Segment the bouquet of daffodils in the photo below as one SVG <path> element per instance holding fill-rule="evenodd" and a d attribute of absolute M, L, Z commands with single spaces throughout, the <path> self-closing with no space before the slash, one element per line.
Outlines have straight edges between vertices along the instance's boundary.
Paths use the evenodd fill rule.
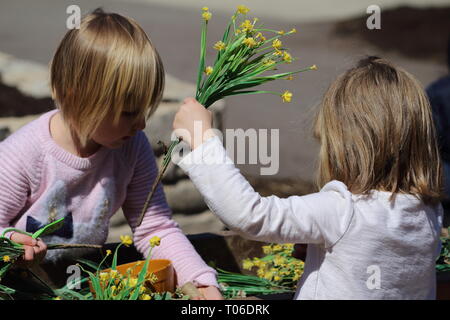
<path fill-rule="evenodd" d="M 287 32 L 264 27 L 257 18 L 251 19 L 247 17 L 249 9 L 241 4 L 231 18 L 221 40 L 216 42 L 213 46 L 217 53 L 214 63 L 210 66 L 205 65 L 207 29 L 212 14 L 206 6 L 202 10 L 203 25 L 202 23 L 200 56 L 197 80 L 196 100 L 207 108 L 217 101 L 227 96 L 268 93 L 280 96 L 283 102 L 291 102 L 292 93 L 288 91 L 280 92 L 267 91 L 251 89 L 268 82 L 280 79 L 291 79 L 294 74 L 318 68 L 314 65 L 296 71 L 274 74 L 265 74 L 276 69 L 279 64 L 290 64 L 295 60 L 283 45 L 282 38 L 296 32 L 295 28 Z M 141 214 L 140 223 L 142 221 L 144 214 L 157 186 L 165 172 L 170 162 L 173 149 L 181 141 L 179 139 L 172 141 L 163 160 L 162 167 L 148 196 Z"/>
<path fill-rule="evenodd" d="M 257 295 L 272 294 L 290 292 L 294 292 L 298 281 L 302 274 L 304 269 L 304 262 L 293 257 L 292 256 L 294 244 L 270 244 L 262 247 L 263 253 L 266 255 L 261 258 L 254 257 L 253 259 L 248 258 L 243 260 L 243 269 L 251 271 L 256 267 L 256 276 L 233 273 L 218 269 L 218 280 L 226 297 L 231 298 L 238 296 Z"/>

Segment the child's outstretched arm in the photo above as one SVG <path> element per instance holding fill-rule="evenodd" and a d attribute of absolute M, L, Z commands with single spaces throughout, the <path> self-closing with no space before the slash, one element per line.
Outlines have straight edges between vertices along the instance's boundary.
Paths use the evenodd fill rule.
<path fill-rule="evenodd" d="M 38 147 L 34 137 L 28 135 L 23 131 L 8 138 L 0 143 L 0 234 L 8 238 L 17 243 L 23 244 L 25 253 L 17 262 L 18 265 L 25 266 L 30 266 L 39 264 L 45 257 L 47 248 L 46 244 L 40 239 L 33 239 L 29 236 L 12 231 L 6 232 L 2 232 L 6 229 L 12 227 L 11 222 L 14 221 L 26 205 L 29 196 L 36 185 L 38 168 L 35 161 L 39 154 L 37 150 Z"/>
<path fill-rule="evenodd" d="M 135 247 L 143 254 L 147 255 L 150 246 L 149 241 L 152 237 L 157 236 L 161 238 L 160 246 L 154 248 L 152 252 L 152 258 L 171 260 L 177 273 L 178 283 L 181 287 L 185 282 L 192 282 L 200 287 L 211 288 L 206 290 L 206 296 L 212 287 L 218 288 L 215 270 L 207 265 L 202 259 L 172 217 L 172 212 L 166 201 L 163 189 L 160 183 L 148 207 L 141 225 L 136 227 L 147 196 L 158 173 L 155 157 L 152 149 L 144 133 L 140 132 L 137 139 L 139 142 L 136 162 L 133 176 L 128 186 L 126 199 L 122 207 L 125 215 L 133 231 Z M 221 297 L 218 289 L 205 298 L 217 299 Z"/>
<path fill-rule="evenodd" d="M 342 237 L 350 222 L 353 212 L 351 202 L 351 194 L 343 183 L 334 181 L 326 185 L 320 192 L 304 196 L 293 196 L 283 199 L 274 196 L 262 197 L 255 191 L 228 157 L 220 139 L 212 134 L 208 134 L 208 130 L 211 126 L 211 112 L 207 110 L 192 98 L 187 98 L 174 118 L 174 127 L 176 134 L 191 146 L 192 151 L 177 164 L 184 169 L 203 196 L 210 209 L 230 228 L 248 238 L 269 242 L 322 243 L 327 247 L 332 245 Z M 194 139 L 194 125 L 195 121 L 205 134 L 200 141 Z"/>

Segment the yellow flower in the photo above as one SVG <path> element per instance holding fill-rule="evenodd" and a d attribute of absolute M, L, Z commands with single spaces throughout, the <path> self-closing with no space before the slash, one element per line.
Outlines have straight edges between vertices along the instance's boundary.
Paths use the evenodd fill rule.
<path fill-rule="evenodd" d="M 245 259 L 243 262 L 243 268 L 246 270 L 251 270 L 254 265 L 250 259 Z"/>
<path fill-rule="evenodd" d="M 109 280 L 109 273 L 105 272 L 102 272 L 98 275 L 100 276 L 100 280 L 105 282 L 105 281 Z"/>
<path fill-rule="evenodd" d="M 132 279 L 131 277 L 128 281 L 128 285 L 131 287 L 133 287 L 137 285 L 138 279 L 134 277 Z"/>
<path fill-rule="evenodd" d="M 202 8 L 202 11 L 208 11 L 209 9 L 209 8 L 205 6 L 205 7 Z"/>
<path fill-rule="evenodd" d="M 206 75 L 210 75 L 213 71 L 213 68 L 211 66 L 207 66 L 209 67 L 206 67 L 204 71 Z"/>
<path fill-rule="evenodd" d="M 263 253 L 267 255 L 272 253 L 273 251 L 272 252 L 272 247 L 270 246 L 262 246 L 263 252 Z"/>
<path fill-rule="evenodd" d="M 292 58 L 290 54 L 289 53 L 285 51 L 283 54 L 283 59 L 286 63 L 290 63 L 292 62 Z"/>
<path fill-rule="evenodd" d="M 279 244 L 277 244 L 273 246 L 273 250 L 277 252 L 280 251 L 284 250 L 283 249 L 283 247 Z M 288 92 L 287 90 L 286 92 Z"/>
<path fill-rule="evenodd" d="M 60 296 L 58 296 L 53 299 L 54 300 L 62 300 Z"/>
<path fill-rule="evenodd" d="M 239 5 L 237 8 L 237 12 L 242 14 L 246 14 L 250 11 L 249 8 L 243 5 Z"/>
<path fill-rule="evenodd" d="M 242 31 L 252 31 L 253 29 L 253 24 L 249 21 L 251 20 L 245 20 L 241 25 Z"/>
<path fill-rule="evenodd" d="M 284 257 L 280 256 L 276 256 L 274 259 L 274 264 L 277 265 L 282 265 L 284 263 L 285 259 Z"/>
<path fill-rule="evenodd" d="M 294 79 L 292 75 L 290 75 L 284 79 L 288 80 L 293 80 Z"/>
<path fill-rule="evenodd" d="M 219 51 L 224 49 L 226 48 L 226 44 L 224 42 L 220 41 L 219 41 L 215 43 L 214 48 L 214 49 L 219 50 Z"/>
<path fill-rule="evenodd" d="M 264 277 L 265 273 L 265 270 L 263 269 L 258 269 L 257 272 L 257 276 L 261 278 Z"/>
<path fill-rule="evenodd" d="M 117 289 L 118 288 L 114 285 L 110 287 L 112 292 L 116 291 Z"/>
<path fill-rule="evenodd" d="M 211 19 L 212 15 L 212 13 L 208 11 L 206 11 L 202 13 L 202 17 L 205 21 L 209 21 Z"/>
<path fill-rule="evenodd" d="M 157 236 L 155 236 L 151 238 L 149 242 L 150 242 L 151 247 L 155 247 L 160 245 L 161 239 Z"/>
<path fill-rule="evenodd" d="M 106 249 L 106 255 L 108 256 L 112 254 L 112 251 L 108 249 L 107 251 Z"/>
<path fill-rule="evenodd" d="M 292 92 L 286 91 L 281 95 L 283 102 L 291 102 L 292 96 L 294 94 L 290 93 Z"/>
<path fill-rule="evenodd" d="M 271 59 L 266 59 L 263 61 L 263 65 L 265 66 L 269 66 L 275 64 L 275 61 Z"/>
<path fill-rule="evenodd" d="M 296 28 L 294 28 L 288 33 L 296 33 L 297 32 Z"/>
<path fill-rule="evenodd" d="M 311 70 L 317 70 L 318 69 L 316 65 L 315 64 L 311 66 L 310 69 Z"/>
<path fill-rule="evenodd" d="M 261 38 L 260 39 L 261 42 L 266 41 L 266 39 L 262 34 L 260 31 L 256 36 L 255 39 Z"/>
<path fill-rule="evenodd" d="M 242 31 L 240 29 L 236 29 L 236 34 L 240 34 Z"/>
<path fill-rule="evenodd" d="M 248 37 L 250 38 L 246 38 L 243 40 L 243 44 L 244 44 L 251 48 L 252 47 L 256 46 L 257 43 L 256 42 L 253 37 Z"/>
<path fill-rule="evenodd" d="M 4 255 L 6 256 L 3 256 L 3 262 L 10 262 L 11 260 L 9 256 L 8 255 Z"/>
<path fill-rule="evenodd" d="M 153 273 L 147 278 L 151 283 L 156 283 L 158 281 L 158 277 Z"/>
<path fill-rule="evenodd" d="M 276 48 L 275 49 L 275 53 L 274 51 L 273 55 L 278 56 L 282 55 L 283 53 L 283 51 L 281 51 Z"/>
<path fill-rule="evenodd" d="M 145 295 L 142 295 L 140 299 L 143 300 L 151 300 L 151 296 L 147 294 L 143 294 Z"/>
<path fill-rule="evenodd" d="M 276 49 L 280 49 L 282 47 L 282 43 L 279 39 L 275 39 L 272 43 L 272 47 L 274 47 Z"/>
<path fill-rule="evenodd" d="M 133 242 L 130 236 L 128 235 L 121 235 L 120 238 L 121 242 L 126 246 L 130 246 Z"/>
<path fill-rule="evenodd" d="M 274 281 L 280 281 L 281 279 L 282 278 L 278 275 L 275 275 L 274 277 Z"/>
<path fill-rule="evenodd" d="M 113 269 L 111 270 L 110 270 L 109 274 L 110 278 L 114 279 L 115 278 L 118 276 L 118 271 L 114 269 Z"/>
<path fill-rule="evenodd" d="M 278 34 L 283 35 L 285 34 L 285 31 L 283 30 L 281 30 L 277 32 Z"/>
<path fill-rule="evenodd" d="M 271 281 L 273 277 L 273 273 L 270 271 L 266 272 L 265 271 L 264 278 L 266 279 L 270 281 L 270 279 Z"/>

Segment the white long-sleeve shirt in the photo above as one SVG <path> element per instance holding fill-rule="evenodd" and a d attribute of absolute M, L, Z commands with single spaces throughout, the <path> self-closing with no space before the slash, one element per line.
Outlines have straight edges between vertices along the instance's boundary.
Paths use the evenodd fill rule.
<path fill-rule="evenodd" d="M 412 195 L 398 194 L 394 203 L 388 200 L 392 193 L 373 191 L 370 196 L 353 195 L 341 181 L 330 181 L 319 192 L 303 196 L 291 196 L 287 198 L 279 198 L 275 196 L 263 197 L 256 192 L 228 157 L 220 139 L 214 135 L 179 161 L 178 165 L 185 171 L 203 196 L 208 206 L 229 228 L 250 239 L 278 243 L 309 243 L 304 272 L 299 282 L 295 299 L 435 299 L 436 293 L 435 262 L 439 254 L 441 244 L 439 238 L 442 222 L 442 205 L 428 206 Z"/>

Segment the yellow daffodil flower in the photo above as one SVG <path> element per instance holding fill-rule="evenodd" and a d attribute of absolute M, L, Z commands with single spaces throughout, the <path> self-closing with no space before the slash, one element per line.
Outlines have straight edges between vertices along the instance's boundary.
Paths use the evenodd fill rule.
<path fill-rule="evenodd" d="M 285 33 L 285 31 L 283 30 L 281 30 L 277 32 L 279 35 L 284 35 Z"/>
<path fill-rule="evenodd" d="M 110 278 L 115 279 L 118 275 L 118 271 L 114 269 L 112 270 L 110 270 L 109 275 Z"/>
<path fill-rule="evenodd" d="M 310 68 L 310 70 L 317 70 L 318 69 L 316 65 L 312 65 Z"/>
<path fill-rule="evenodd" d="M 128 235 L 121 235 L 120 238 L 121 242 L 126 246 L 130 246 L 133 242 L 130 236 Z"/>
<path fill-rule="evenodd" d="M 105 272 L 100 272 L 99 276 L 101 281 L 105 281 L 109 280 L 109 273 Z"/>
<path fill-rule="evenodd" d="M 208 7 L 204 7 L 203 6 L 202 11 L 209 11 L 209 8 Z"/>
<path fill-rule="evenodd" d="M 141 296 L 141 300 L 151 300 L 151 296 L 147 294 L 145 294 Z"/>
<path fill-rule="evenodd" d="M 290 54 L 289 53 L 285 51 L 283 54 L 283 59 L 286 63 L 290 63 L 292 62 L 292 58 Z"/>
<path fill-rule="evenodd" d="M 252 269 L 254 265 L 250 259 L 245 259 L 243 262 L 243 268 L 246 270 L 250 270 Z"/>
<path fill-rule="evenodd" d="M 151 238 L 149 242 L 150 242 L 151 247 L 155 247 L 160 245 L 161 239 L 157 236 L 155 236 Z"/>
<path fill-rule="evenodd" d="M 276 49 L 280 49 L 282 46 L 282 41 L 278 39 L 275 39 L 272 43 L 272 47 L 274 47 Z"/>
<path fill-rule="evenodd" d="M 207 66 L 209 67 L 206 67 L 204 71 L 206 75 L 210 75 L 213 71 L 213 68 L 211 66 Z"/>
<path fill-rule="evenodd" d="M 11 261 L 10 257 L 8 255 L 4 255 L 6 256 L 3 256 L 3 262 L 7 262 L 6 263 Z"/>
<path fill-rule="evenodd" d="M 239 5 L 237 8 L 237 12 L 241 14 L 246 14 L 250 11 L 249 8 L 243 5 Z"/>
<path fill-rule="evenodd" d="M 257 44 L 253 37 L 248 37 L 243 40 L 243 44 L 244 44 L 251 48 L 252 47 L 256 46 Z"/>
<path fill-rule="evenodd" d="M 275 61 L 271 59 L 266 59 L 263 61 L 263 65 L 265 66 L 269 66 L 275 64 Z"/>
<path fill-rule="evenodd" d="M 281 95 L 283 102 L 291 102 L 291 101 L 293 94 L 291 92 L 287 91 L 286 91 Z M 274 250 L 276 250 L 275 248 Z"/>
<path fill-rule="evenodd" d="M 106 249 L 106 255 L 108 256 L 112 254 L 112 251 L 108 249 L 107 251 Z"/>
<path fill-rule="evenodd" d="M 295 78 L 291 75 L 285 78 L 287 80 L 292 80 Z"/>
<path fill-rule="evenodd" d="M 226 48 L 226 44 L 224 42 L 220 41 L 216 42 L 213 48 L 219 51 L 222 50 L 224 50 Z"/>
<path fill-rule="evenodd" d="M 248 32 L 252 31 L 254 26 L 253 25 L 250 21 L 251 20 L 245 20 L 241 25 L 242 31 L 248 31 Z"/>
<path fill-rule="evenodd" d="M 272 247 L 270 246 L 262 246 L 263 252 L 263 253 L 267 255 L 272 253 L 273 251 L 272 252 Z"/>
<path fill-rule="evenodd" d="M 212 15 L 212 13 L 208 11 L 206 11 L 202 13 L 202 17 L 205 21 L 209 21 L 211 19 Z"/>

